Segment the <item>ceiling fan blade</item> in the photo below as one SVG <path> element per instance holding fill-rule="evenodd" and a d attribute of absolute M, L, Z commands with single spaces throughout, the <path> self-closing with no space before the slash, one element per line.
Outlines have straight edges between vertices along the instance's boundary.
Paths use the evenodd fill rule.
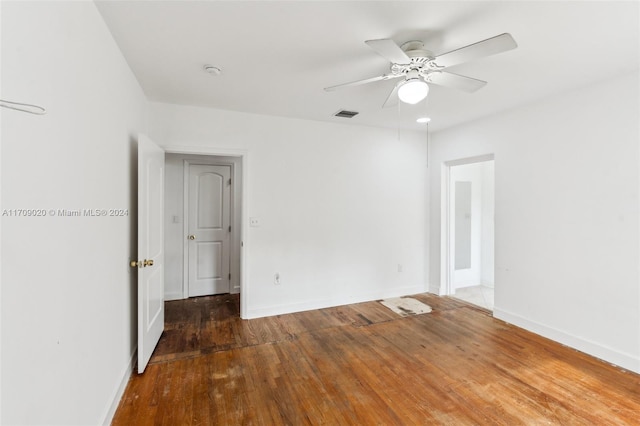
<path fill-rule="evenodd" d="M 397 83 L 389 94 L 384 104 L 383 103 L 383 108 L 392 107 L 397 105 L 398 103 L 398 99 L 397 92 L 399 87 L 402 82 L 398 83 L 398 85 Z"/>
<path fill-rule="evenodd" d="M 323 89 L 326 91 L 332 91 L 346 87 L 350 87 L 357 86 L 373 82 L 391 79 L 400 77 L 403 75 L 384 74 L 384 75 L 356 81 L 342 84 L 325 88 Z"/>
<path fill-rule="evenodd" d="M 375 40 L 369 40 L 364 42 L 380 55 L 392 63 L 401 64 L 407 64 L 411 63 L 411 60 L 406 54 L 393 40 L 387 39 L 379 39 Z"/>
<path fill-rule="evenodd" d="M 441 72 L 435 72 L 429 73 L 426 77 L 427 82 L 446 87 L 454 88 L 463 91 L 470 93 L 475 92 L 487 84 L 487 82 L 482 80 L 477 79 L 447 72 L 439 71 Z"/>
<path fill-rule="evenodd" d="M 502 34 L 446 53 L 436 57 L 434 61 L 437 66 L 445 68 L 479 58 L 507 51 L 516 48 L 517 44 L 511 35 L 507 33 Z"/>

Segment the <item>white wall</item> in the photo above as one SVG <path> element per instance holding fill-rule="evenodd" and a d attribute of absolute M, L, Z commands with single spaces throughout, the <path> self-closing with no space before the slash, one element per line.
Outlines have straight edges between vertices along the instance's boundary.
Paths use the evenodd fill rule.
<path fill-rule="evenodd" d="M 607 81 L 438 133 L 433 137 L 431 177 L 431 283 L 440 283 L 440 164 L 445 161 L 491 153 L 495 153 L 495 316 L 637 372 L 640 368 L 639 222 L 639 85 L 639 73 L 612 78 Z"/>
<path fill-rule="evenodd" d="M 247 150 L 248 179 L 246 183 L 247 217 L 243 218 L 246 267 L 246 299 L 247 317 L 256 317 L 425 291 L 427 212 L 426 138 L 424 134 L 404 132 L 399 142 L 396 131 L 263 116 L 201 108 L 151 103 L 151 136 L 163 146 L 215 147 Z M 248 226 L 248 217 L 258 217 L 262 223 L 258 228 Z M 274 273 L 281 275 L 281 285 L 274 285 Z M 399 263 L 404 272 L 397 272 Z"/>
<path fill-rule="evenodd" d="M 38 116 L 2 109 L 2 209 L 129 209 L 129 217 L 2 217 L 2 378 L 2 424 L 98 424 L 109 420 L 126 380 L 135 345 L 136 285 L 127 261 L 135 256 L 135 135 L 144 130 L 148 105 L 139 86 L 92 2 L 14 2 L 2 1 L 2 98 L 39 104 L 49 109 L 46 116 Z"/>
<path fill-rule="evenodd" d="M 240 238 L 239 225 L 241 221 L 241 196 L 242 184 L 241 161 L 239 157 L 228 157 L 172 154 L 166 154 L 165 159 L 165 300 L 174 300 L 188 297 L 183 291 L 185 278 L 184 261 L 186 235 L 184 229 L 185 220 L 184 213 L 184 161 L 188 160 L 193 164 L 233 164 L 233 189 L 235 194 L 232 210 L 234 232 L 230 247 L 231 252 L 230 267 L 232 276 L 230 288 L 230 293 L 238 293 L 240 289 Z M 179 222 L 174 222 L 173 217 L 177 217 Z"/>

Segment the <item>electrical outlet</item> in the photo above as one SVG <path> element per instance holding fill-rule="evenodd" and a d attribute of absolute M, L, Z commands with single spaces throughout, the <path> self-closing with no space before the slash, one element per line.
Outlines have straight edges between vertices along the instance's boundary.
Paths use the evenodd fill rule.
<path fill-rule="evenodd" d="M 253 227 L 259 227 L 260 225 L 260 218 L 256 217 L 251 217 L 250 220 L 250 226 Z"/>
<path fill-rule="evenodd" d="M 281 284 L 281 280 L 280 275 L 279 273 L 275 273 L 274 278 L 274 283 L 275 285 L 279 285 Z"/>

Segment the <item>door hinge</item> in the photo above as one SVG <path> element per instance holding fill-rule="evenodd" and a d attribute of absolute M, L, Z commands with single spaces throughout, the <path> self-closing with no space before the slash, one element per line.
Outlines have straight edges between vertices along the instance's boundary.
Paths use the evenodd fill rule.
<path fill-rule="evenodd" d="M 228 181 L 228 185 L 231 185 L 232 184 L 232 180 L 231 177 Z"/>
<path fill-rule="evenodd" d="M 230 272 L 228 276 L 229 280 L 231 280 L 231 274 Z"/>
<path fill-rule="evenodd" d="M 231 228 L 232 229 L 230 225 L 228 228 L 228 232 L 231 232 Z"/>

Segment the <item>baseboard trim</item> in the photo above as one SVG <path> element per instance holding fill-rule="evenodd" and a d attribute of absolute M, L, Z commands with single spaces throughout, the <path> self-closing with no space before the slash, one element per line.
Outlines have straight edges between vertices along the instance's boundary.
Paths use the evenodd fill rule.
<path fill-rule="evenodd" d="M 430 285 L 428 287 L 428 292 L 433 294 L 441 296 L 445 295 L 445 294 L 440 286 L 436 286 Z"/>
<path fill-rule="evenodd" d="M 111 424 L 116 411 L 119 405 L 119 403 L 123 395 L 130 378 L 131 378 L 137 358 L 137 346 L 136 346 L 131 356 L 128 364 L 125 368 L 121 376 L 120 384 L 116 390 L 109 408 L 104 418 L 103 425 L 109 425 Z"/>
<path fill-rule="evenodd" d="M 401 297 L 425 292 L 425 285 L 418 285 L 387 290 L 383 290 L 376 292 L 358 295 L 344 297 L 337 299 L 328 299 L 317 301 L 310 301 L 285 305 L 278 305 L 247 310 L 247 315 L 246 319 L 251 319 L 305 311 L 341 306 L 355 303 L 359 303 L 383 299 L 393 297 Z"/>
<path fill-rule="evenodd" d="M 494 307 L 493 315 L 494 317 L 560 343 L 577 350 L 607 362 L 621 367 L 636 373 L 640 373 L 640 358 L 631 354 L 625 353 L 606 346 L 575 336 L 545 325 L 527 319 L 515 314 Z"/>

